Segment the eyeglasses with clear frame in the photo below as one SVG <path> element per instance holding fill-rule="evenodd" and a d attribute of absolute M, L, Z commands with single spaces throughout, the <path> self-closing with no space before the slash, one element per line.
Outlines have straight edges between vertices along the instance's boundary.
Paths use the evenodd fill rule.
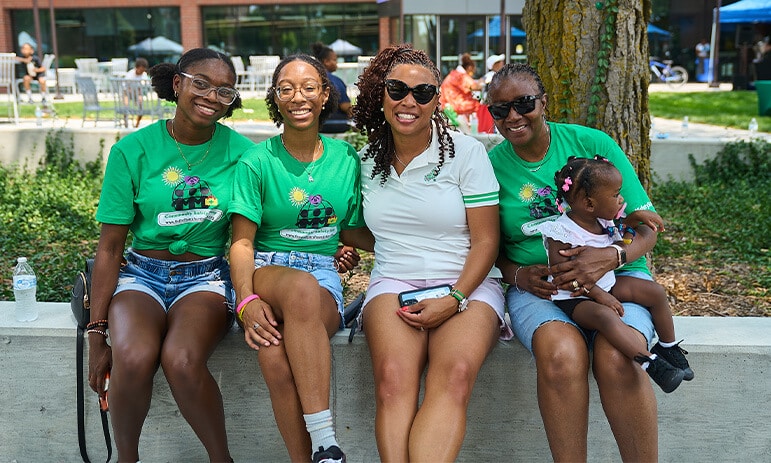
<path fill-rule="evenodd" d="M 180 75 L 191 80 L 192 87 L 191 89 L 192 93 L 198 96 L 205 97 L 209 95 L 211 91 L 215 91 L 218 102 L 224 105 L 231 105 L 240 95 L 238 91 L 232 87 L 214 86 L 204 79 L 184 72 L 180 72 Z"/>
<path fill-rule="evenodd" d="M 278 99 L 283 102 L 291 101 L 299 90 L 299 93 L 307 100 L 315 100 L 321 95 L 323 87 L 322 83 L 312 80 L 304 81 L 298 88 L 288 83 L 282 83 L 273 88 Z"/>

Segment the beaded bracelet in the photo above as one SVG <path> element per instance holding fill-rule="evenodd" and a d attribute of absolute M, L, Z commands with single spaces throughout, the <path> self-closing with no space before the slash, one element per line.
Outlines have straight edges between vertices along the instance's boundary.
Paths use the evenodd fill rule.
<path fill-rule="evenodd" d="M 95 328 L 100 327 L 107 328 L 108 326 L 108 320 L 104 319 L 100 319 L 102 320 L 98 320 L 88 323 L 86 326 L 87 329 Z"/>
<path fill-rule="evenodd" d="M 248 296 L 241 301 L 238 305 L 236 309 L 236 315 L 239 321 L 243 324 L 243 312 L 247 304 L 252 301 L 256 299 L 260 299 L 260 296 L 256 294 L 251 294 L 253 295 Z"/>
<path fill-rule="evenodd" d="M 523 268 L 525 267 L 521 266 L 518 266 L 515 272 L 514 281 L 514 285 L 517 292 L 521 294 L 525 293 L 526 291 L 519 288 L 518 283 L 518 272 Z"/>
<path fill-rule="evenodd" d="M 86 332 L 89 334 L 96 333 L 101 335 L 107 338 L 109 337 L 108 333 L 105 331 L 97 329 L 93 328 L 95 329 L 88 329 Z"/>

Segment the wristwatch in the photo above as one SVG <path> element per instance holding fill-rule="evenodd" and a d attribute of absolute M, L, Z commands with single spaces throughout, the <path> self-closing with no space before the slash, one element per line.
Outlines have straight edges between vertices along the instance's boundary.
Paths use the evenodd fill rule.
<path fill-rule="evenodd" d="M 453 288 L 449 294 L 459 302 L 458 312 L 462 312 L 466 310 L 468 306 L 469 300 L 462 292 L 458 290 Z"/>
<path fill-rule="evenodd" d="M 627 257 L 626 250 L 621 246 L 616 244 L 612 244 L 611 246 L 616 249 L 617 253 L 618 260 L 618 264 L 616 268 L 618 268 L 622 266 L 627 263 Z"/>

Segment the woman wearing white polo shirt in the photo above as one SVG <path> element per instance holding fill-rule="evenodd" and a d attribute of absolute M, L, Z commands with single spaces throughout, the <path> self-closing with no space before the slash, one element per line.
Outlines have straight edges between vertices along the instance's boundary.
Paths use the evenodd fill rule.
<path fill-rule="evenodd" d="M 453 461 L 458 455 L 465 432 L 467 406 L 478 371 L 499 336 L 510 337 L 512 333 L 504 321 L 504 302 L 499 271 L 493 266 L 498 250 L 498 186 L 483 145 L 471 137 L 449 130 L 438 104 L 440 74 L 426 53 L 403 44 L 381 50 L 357 82 L 360 92 L 354 111 L 356 126 L 368 134 L 369 144 L 362 149 L 362 190 L 365 221 L 375 238 L 375 262 L 362 314 L 363 327 L 371 353 L 376 387 L 376 439 L 382 461 Z M 419 301 L 413 305 L 400 305 L 398 293 L 445 284 L 451 286 L 451 294 Z M 425 393 L 422 405 L 418 407 L 421 374 L 427 365 Z"/>

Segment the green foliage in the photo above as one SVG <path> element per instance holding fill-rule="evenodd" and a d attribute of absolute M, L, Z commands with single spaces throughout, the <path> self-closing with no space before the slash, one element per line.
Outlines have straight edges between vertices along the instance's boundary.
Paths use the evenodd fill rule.
<path fill-rule="evenodd" d="M 768 211 L 771 207 L 771 198 L 766 191 L 771 179 L 771 145 L 763 141 L 729 143 L 714 159 L 697 166 L 692 160 L 697 181 L 692 183 L 671 181 L 654 185 L 652 195 L 654 202 L 667 224 L 667 231 L 660 236 L 653 254 L 675 257 L 689 256 L 699 263 L 719 271 L 728 264 L 741 263 L 749 265 L 751 270 L 743 274 L 731 275 L 732 279 L 739 281 L 756 296 L 767 295 L 767 289 L 771 284 L 771 235 L 768 230 Z"/>
<path fill-rule="evenodd" d="M 97 162 L 84 167 L 73 161 L 72 141 L 64 142 L 60 132 L 48 132 L 46 139 L 46 156 L 37 171 L 31 172 L 18 167 L 0 168 L 0 201 L 3 205 L 0 215 L 0 248 L 4 283 L 0 292 L 0 300 L 14 300 L 10 279 L 16 256 L 27 256 L 38 275 L 38 301 L 66 301 L 75 269 L 79 269 L 85 257 L 94 253 L 99 229 L 94 217 L 102 181 L 102 166 Z"/>
<path fill-rule="evenodd" d="M 616 33 L 615 35 L 616 19 L 619 11 L 618 6 L 618 0 L 607 0 L 604 5 L 600 2 L 596 3 L 597 10 L 605 10 L 605 16 L 602 23 L 597 56 L 597 65 L 594 80 L 590 89 L 589 100 L 589 106 L 587 110 L 586 126 L 596 127 L 598 111 L 598 106 L 602 99 L 601 95 L 604 90 L 610 65 L 610 58 L 615 42 Z"/>

